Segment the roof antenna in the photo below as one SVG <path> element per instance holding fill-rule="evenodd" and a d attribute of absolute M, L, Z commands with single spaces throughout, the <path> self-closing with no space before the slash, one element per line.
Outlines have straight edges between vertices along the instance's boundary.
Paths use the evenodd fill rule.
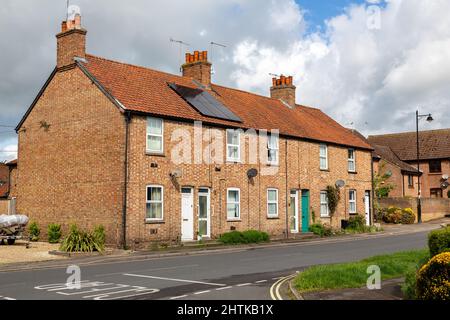
<path fill-rule="evenodd" d="M 282 76 L 277 74 L 271 73 L 269 73 L 270 76 L 279 78 L 280 77 Z"/>
<path fill-rule="evenodd" d="M 66 5 L 66 21 L 70 20 L 69 19 L 69 10 L 70 0 L 67 0 Z"/>
<path fill-rule="evenodd" d="M 226 48 L 227 46 L 223 44 L 217 43 L 213 41 L 211 41 L 210 44 L 210 55 L 211 63 L 213 63 L 213 50 L 214 46 L 220 47 L 222 48 Z M 215 74 L 214 67 L 214 63 L 212 67 L 211 74 L 213 75 Z"/>
<path fill-rule="evenodd" d="M 189 47 L 191 45 L 185 42 L 180 40 L 176 40 L 172 38 L 169 38 L 170 42 L 179 44 L 179 58 L 180 74 L 182 71 L 182 50 L 183 46 Z"/>

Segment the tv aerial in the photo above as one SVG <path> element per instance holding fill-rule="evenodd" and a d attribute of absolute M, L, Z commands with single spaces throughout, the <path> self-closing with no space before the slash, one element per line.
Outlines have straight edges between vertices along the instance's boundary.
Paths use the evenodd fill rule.
<path fill-rule="evenodd" d="M 183 46 L 188 47 L 191 45 L 181 40 L 178 40 L 171 38 L 168 40 L 172 43 L 180 45 L 179 46 L 179 59 L 180 73 L 182 70 L 182 66 L 181 68 L 182 62 L 182 52 Z"/>
<path fill-rule="evenodd" d="M 213 41 L 211 41 L 210 44 L 210 59 L 212 63 L 213 61 L 213 57 L 214 47 L 225 48 L 227 48 L 227 46 L 223 44 L 218 43 Z M 211 74 L 213 75 L 215 74 L 214 67 L 214 63 L 211 72 Z"/>

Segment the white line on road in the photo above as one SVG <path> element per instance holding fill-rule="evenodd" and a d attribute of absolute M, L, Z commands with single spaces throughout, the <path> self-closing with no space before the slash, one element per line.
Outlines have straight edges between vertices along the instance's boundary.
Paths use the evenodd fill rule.
<path fill-rule="evenodd" d="M 283 277 L 274 277 L 276 278 L 272 278 L 272 280 L 279 280 L 285 278 Z"/>
<path fill-rule="evenodd" d="M 197 264 L 196 264 L 193 264 L 189 265 L 185 265 L 170 267 L 160 268 L 146 269 L 134 270 L 130 272 L 144 272 L 161 271 L 178 269 L 185 268 L 192 268 L 201 266 Z M 118 272 L 114 273 L 110 273 L 97 275 L 94 277 L 104 277 L 114 275 L 123 274 L 123 272 Z"/>
<path fill-rule="evenodd" d="M 220 291 L 233 288 L 232 286 L 226 286 L 228 287 L 224 287 L 216 289 L 216 291 Z"/>
<path fill-rule="evenodd" d="M 251 285 L 251 283 L 245 283 L 236 285 L 238 287 L 242 287 Z"/>
<path fill-rule="evenodd" d="M 207 282 L 197 281 L 191 280 L 179 279 L 171 278 L 159 277 L 143 275 L 131 274 L 122 274 L 125 276 L 136 277 L 153 279 L 162 280 L 172 281 L 177 282 L 181 282 L 194 283 L 207 285 L 216 286 L 227 286 L 224 284 L 213 283 Z"/>
<path fill-rule="evenodd" d="M 268 281 L 266 280 L 261 280 L 259 281 L 254 282 L 257 284 L 262 283 L 264 283 Z"/>
<path fill-rule="evenodd" d="M 182 299 L 183 298 L 188 297 L 188 295 L 181 295 L 183 296 L 179 296 L 170 298 L 170 300 Z"/>
<path fill-rule="evenodd" d="M 212 291 L 210 290 L 205 290 L 207 291 L 202 291 L 194 293 L 194 295 L 198 295 L 208 293 Z"/>

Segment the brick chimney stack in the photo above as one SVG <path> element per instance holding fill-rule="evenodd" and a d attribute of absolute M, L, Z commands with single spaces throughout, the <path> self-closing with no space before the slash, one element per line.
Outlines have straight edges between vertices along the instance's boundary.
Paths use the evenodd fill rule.
<path fill-rule="evenodd" d="M 78 57 L 81 58 L 85 58 L 86 54 L 86 37 L 87 31 L 82 28 L 81 21 L 81 16 L 78 12 L 74 17 L 74 19 L 70 19 L 62 22 L 61 32 L 56 35 L 57 41 L 57 67 L 60 71 L 71 67 L 75 65 L 74 57 Z"/>
<path fill-rule="evenodd" d="M 194 51 L 194 54 L 186 53 L 186 62 L 182 66 L 183 76 L 192 78 L 202 84 L 206 88 L 210 88 L 211 84 L 211 70 L 212 64 L 208 60 L 208 52 L 206 51 L 198 52 L 200 51 Z"/>
<path fill-rule="evenodd" d="M 287 77 L 281 74 L 280 78 L 273 78 L 273 85 L 270 89 L 271 95 L 272 98 L 281 100 L 293 108 L 296 104 L 296 88 L 293 84 L 293 77 L 291 76 Z"/>

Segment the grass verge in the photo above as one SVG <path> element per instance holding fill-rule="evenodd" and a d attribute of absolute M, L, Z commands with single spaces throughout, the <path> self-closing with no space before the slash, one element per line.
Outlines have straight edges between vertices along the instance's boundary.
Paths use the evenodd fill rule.
<path fill-rule="evenodd" d="M 381 270 L 382 280 L 403 277 L 409 271 L 415 268 L 418 262 L 429 256 L 429 250 L 423 250 L 409 251 L 386 255 L 375 256 L 356 262 L 337 264 L 316 266 L 309 268 L 298 275 L 294 281 L 294 285 L 298 291 L 303 292 L 320 291 L 332 289 L 357 288 L 364 286 L 368 278 L 367 270 L 368 266 L 374 265 L 378 265 Z"/>

